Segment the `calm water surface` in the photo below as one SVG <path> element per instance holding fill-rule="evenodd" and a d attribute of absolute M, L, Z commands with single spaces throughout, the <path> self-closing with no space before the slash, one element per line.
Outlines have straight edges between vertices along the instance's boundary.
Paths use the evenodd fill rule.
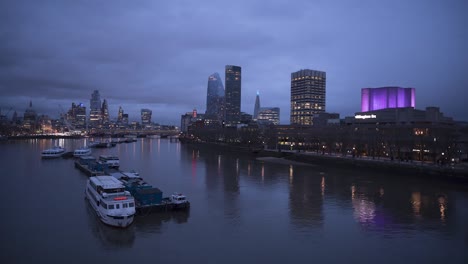
<path fill-rule="evenodd" d="M 39 152 L 56 144 L 64 145 L 69 150 L 83 146 L 85 139 L 75 140 L 39 140 L 0 142 L 0 164 L 3 186 L 1 193 L 0 263 L 226 263 L 340 263 L 468 263 L 468 186 L 435 180 L 425 180 L 407 175 L 394 175 L 356 170 L 273 163 L 234 153 L 224 153 L 182 145 L 165 139 L 140 139 L 135 143 L 121 144 L 109 149 L 94 149 L 93 155 L 114 154 L 119 156 L 122 170 L 137 170 L 143 178 L 163 191 L 165 197 L 175 191 L 187 194 L 192 206 L 189 212 L 183 212 L 138 216 L 128 229 L 117 229 L 103 225 L 94 214 L 84 197 L 84 189 L 87 177 L 75 168 L 72 159 L 41 160 Z"/>

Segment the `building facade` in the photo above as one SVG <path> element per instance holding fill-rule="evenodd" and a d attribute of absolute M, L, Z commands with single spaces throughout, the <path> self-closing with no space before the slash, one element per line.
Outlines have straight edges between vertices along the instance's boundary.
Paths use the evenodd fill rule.
<path fill-rule="evenodd" d="M 89 126 L 92 128 L 96 128 L 100 127 L 102 122 L 101 107 L 101 101 L 100 94 L 98 90 L 96 90 L 92 93 L 90 101 L 90 107 Z"/>
<path fill-rule="evenodd" d="M 26 109 L 24 113 L 23 120 L 23 127 L 32 131 L 34 131 L 37 127 L 36 128 L 37 120 L 37 114 L 35 110 L 33 109 L 32 105 L 32 101 L 30 101 L 29 106 L 30 107 Z"/>
<path fill-rule="evenodd" d="M 218 73 L 214 73 L 208 77 L 207 93 L 206 110 L 205 115 L 209 116 L 214 119 L 221 121 L 224 119 L 224 112 L 225 90 L 221 78 Z"/>
<path fill-rule="evenodd" d="M 390 108 L 396 108 L 415 107 L 415 88 L 388 87 L 382 87 L 378 88 L 361 88 L 361 112 L 365 112 Z"/>
<path fill-rule="evenodd" d="M 67 119 L 67 123 L 73 126 L 69 129 L 82 130 L 86 129 L 86 107 L 81 103 L 78 104 L 72 103 L 71 108 L 69 109 L 65 118 Z"/>
<path fill-rule="evenodd" d="M 260 108 L 260 104 L 259 91 L 257 91 L 257 93 L 255 103 L 253 117 L 253 119 L 258 119 L 258 116 Z"/>
<path fill-rule="evenodd" d="M 314 115 L 325 112 L 326 106 L 326 72 L 306 69 L 305 69 L 291 73 L 291 100 L 290 123 L 293 125 L 313 125 L 313 121 Z"/>
<path fill-rule="evenodd" d="M 240 116 L 241 108 L 241 67 L 237 66 L 230 65 L 226 65 L 225 70 L 225 83 L 226 87 L 225 92 L 225 124 L 228 126 L 235 126 L 240 123 L 241 115 Z"/>
<path fill-rule="evenodd" d="M 141 109 L 141 123 L 143 127 L 152 125 L 151 124 L 152 112 L 150 109 Z"/>
<path fill-rule="evenodd" d="M 109 126 L 110 122 L 108 106 L 107 100 L 105 99 L 104 98 L 101 109 L 102 124 L 105 126 Z"/>
<path fill-rule="evenodd" d="M 276 107 L 262 107 L 258 112 L 257 121 L 261 123 L 279 125 L 280 121 L 280 108 Z"/>

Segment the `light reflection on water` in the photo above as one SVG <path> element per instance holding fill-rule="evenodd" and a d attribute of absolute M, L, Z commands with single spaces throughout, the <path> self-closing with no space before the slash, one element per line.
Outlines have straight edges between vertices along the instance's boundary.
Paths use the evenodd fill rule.
<path fill-rule="evenodd" d="M 119 258 L 133 260 L 137 252 L 176 252 L 173 256 L 161 255 L 169 262 L 215 262 L 248 262 L 252 258 L 266 262 L 277 262 L 281 253 L 287 257 L 281 262 L 319 258 L 325 262 L 371 261 L 377 258 L 386 259 L 389 263 L 397 261 L 395 252 L 400 252 L 414 262 L 442 260 L 449 254 L 458 262 L 467 258 L 463 250 L 468 244 L 467 211 L 468 191 L 465 187 L 441 181 L 428 183 L 421 178 L 403 177 L 360 170 L 358 174 L 353 170 L 284 164 L 256 160 L 254 156 L 196 148 L 162 139 L 138 139 L 138 143 L 124 143 L 110 149 L 93 149 L 93 156 L 111 152 L 119 156 L 124 167 L 137 170 L 144 179 L 161 189 L 165 196 L 175 190 L 187 194 L 193 206 L 187 214 L 154 214 L 137 217 L 131 227 L 125 230 L 115 229 L 104 225 L 86 208 L 84 215 L 77 208 L 84 208 L 83 187 L 87 178 L 73 167 L 73 160 L 52 160 L 44 161 L 39 158 L 40 151 L 58 142 L 50 140 L 30 140 L 0 145 L 2 172 L 14 172 L 14 177 L 4 177 L 5 184 L 11 186 L 2 192 L 2 198 L 18 197 L 23 207 L 5 204 L 8 213 L 4 218 L 2 245 L 7 245 L 5 252 L 22 260 L 19 248 L 36 248 L 38 253 L 52 247 L 63 236 L 69 236 L 90 245 L 82 257 L 87 261 L 91 260 L 89 256 L 101 255 L 100 249 L 119 253 Z M 45 232 L 50 235 L 42 245 L 36 245 L 25 239 L 13 244 L 6 241 L 15 240 L 17 232 L 35 237 Z M 17 193 L 37 193 L 38 189 L 42 200 L 55 202 L 54 208 L 37 208 L 35 200 L 28 196 L 18 196 Z M 34 217 L 39 213 L 53 215 L 58 209 L 61 215 L 74 216 L 60 221 Z M 90 139 L 61 141 L 68 148 L 83 146 Z M 417 243 L 423 255 L 413 256 L 410 247 Z M 198 253 L 208 248 L 214 248 L 209 259 Z M 358 258 L 353 252 L 356 246 L 368 252 Z M 30 219 L 35 219 L 35 225 L 41 226 L 41 231 L 31 228 Z M 183 253 L 173 246 L 183 242 Z M 43 256 L 33 254 L 39 261 Z M 2 260 L 8 257 L 2 252 Z M 97 249 L 91 246 L 97 243 Z"/>

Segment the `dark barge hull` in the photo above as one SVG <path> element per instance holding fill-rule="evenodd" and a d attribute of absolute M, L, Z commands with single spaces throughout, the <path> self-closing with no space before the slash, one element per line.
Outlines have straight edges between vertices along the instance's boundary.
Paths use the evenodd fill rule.
<path fill-rule="evenodd" d="M 181 210 L 189 210 L 190 206 L 189 202 L 182 204 L 176 204 L 172 203 L 167 203 L 158 204 L 142 206 L 137 206 L 136 209 L 137 214 L 146 214 L 160 212 L 165 212 Z"/>

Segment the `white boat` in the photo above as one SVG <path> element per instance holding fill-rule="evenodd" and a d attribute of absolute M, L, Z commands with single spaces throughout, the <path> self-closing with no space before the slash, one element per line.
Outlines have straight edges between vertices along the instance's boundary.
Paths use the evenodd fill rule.
<path fill-rule="evenodd" d="M 175 208 L 186 208 L 190 206 L 190 204 L 187 199 L 186 196 L 180 193 L 173 193 L 170 197 L 170 201 L 173 203 Z"/>
<path fill-rule="evenodd" d="M 124 186 L 119 180 L 111 176 L 96 176 L 88 178 L 85 194 L 86 197 L 100 219 L 104 223 L 112 226 L 124 228 L 132 224 L 136 210 L 135 209 L 135 202 L 129 191 L 125 191 Z"/>
<path fill-rule="evenodd" d="M 113 168 L 119 168 L 120 164 L 119 158 L 117 156 L 107 155 L 103 155 L 99 156 L 99 161 L 103 163 L 108 165 L 108 167 Z"/>
<path fill-rule="evenodd" d="M 57 158 L 62 156 L 65 152 L 65 148 L 58 146 L 56 146 L 50 149 L 47 149 L 42 151 L 41 156 L 43 158 Z"/>
<path fill-rule="evenodd" d="M 78 157 L 87 156 L 91 155 L 92 152 L 90 148 L 86 147 L 81 148 L 77 149 L 76 149 L 73 154 L 74 157 Z"/>

